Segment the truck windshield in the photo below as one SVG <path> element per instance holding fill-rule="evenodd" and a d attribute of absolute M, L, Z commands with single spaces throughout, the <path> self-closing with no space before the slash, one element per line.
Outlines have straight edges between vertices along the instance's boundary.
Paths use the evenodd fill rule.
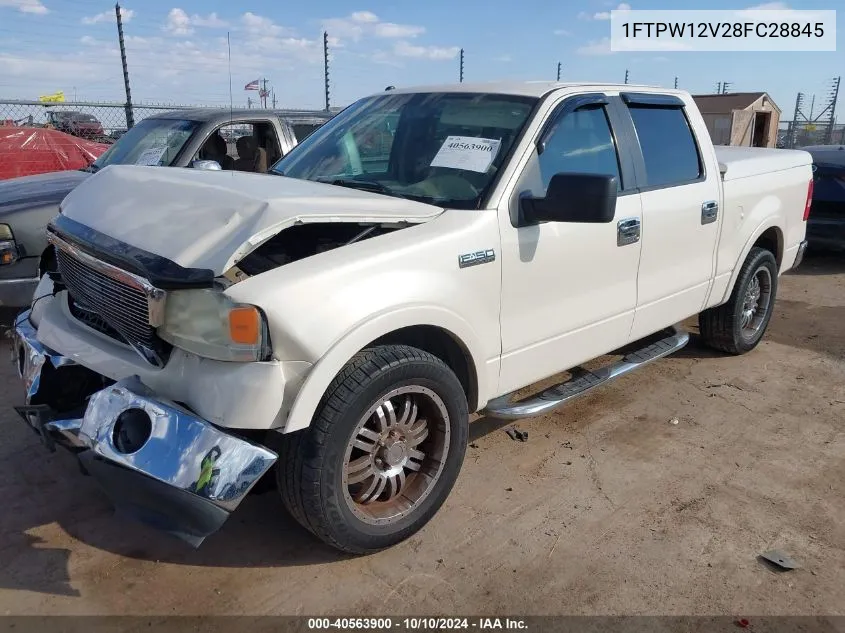
<path fill-rule="evenodd" d="M 509 151 L 525 125 L 538 99 L 531 97 L 491 94 L 461 93 L 395 93 L 362 99 L 346 109 L 314 132 L 272 168 L 271 172 L 288 177 L 324 182 L 422 201 L 444 207 L 472 209 L 479 207 Z"/>
<path fill-rule="evenodd" d="M 137 123 L 116 142 L 91 165 L 89 170 L 96 171 L 111 164 L 128 165 L 166 166 L 171 164 L 187 141 L 199 125 L 199 122 L 186 120 L 148 118 Z"/>

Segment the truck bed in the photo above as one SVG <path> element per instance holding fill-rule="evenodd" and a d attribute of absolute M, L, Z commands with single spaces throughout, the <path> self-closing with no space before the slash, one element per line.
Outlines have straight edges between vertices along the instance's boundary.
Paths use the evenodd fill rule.
<path fill-rule="evenodd" d="M 765 174 L 810 164 L 812 160 L 809 153 L 799 150 L 794 150 L 748 147 L 714 146 L 723 181 L 727 181 Z"/>

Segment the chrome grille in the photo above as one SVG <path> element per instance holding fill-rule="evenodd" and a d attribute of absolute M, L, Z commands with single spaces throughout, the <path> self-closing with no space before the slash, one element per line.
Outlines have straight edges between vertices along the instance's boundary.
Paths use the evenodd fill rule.
<path fill-rule="evenodd" d="M 71 298 L 82 309 L 93 313 L 152 364 L 162 366 L 165 360 L 165 345 L 155 333 L 156 320 L 162 316 L 164 292 L 152 287 L 146 281 L 127 272 L 93 258 L 53 235 L 48 238 L 56 247 L 56 258 L 61 279 Z"/>

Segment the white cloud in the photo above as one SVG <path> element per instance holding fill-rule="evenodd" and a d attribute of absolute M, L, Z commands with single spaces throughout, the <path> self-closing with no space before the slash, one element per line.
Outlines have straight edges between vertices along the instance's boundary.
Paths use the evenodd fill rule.
<path fill-rule="evenodd" d="M 425 28 L 421 26 L 401 24 L 381 21 L 377 15 L 368 11 L 358 11 L 341 18 L 330 18 L 322 21 L 323 28 L 331 35 L 341 40 L 345 38 L 357 41 L 366 36 L 371 36 L 388 39 L 404 39 L 417 37 L 425 32 Z"/>
<path fill-rule="evenodd" d="M 794 19 L 799 15 L 802 20 L 810 21 L 821 18 L 818 12 L 813 10 L 798 10 L 790 8 L 787 3 L 779 1 L 773 1 L 752 6 L 736 12 L 737 18 L 746 20 L 777 21 Z"/>
<path fill-rule="evenodd" d="M 275 24 L 272 19 L 249 12 L 246 12 L 241 18 L 241 23 L 244 29 L 249 35 L 259 37 L 273 37 L 285 35 L 293 35 L 292 29 Z"/>
<path fill-rule="evenodd" d="M 353 21 L 361 23 L 378 23 L 379 21 L 378 17 L 374 13 L 367 11 L 362 11 L 358 12 L 354 12 L 348 17 Z"/>
<path fill-rule="evenodd" d="M 784 2 L 767 2 L 754 6 L 750 7 L 745 11 L 768 10 L 787 10 L 789 9 L 788 5 Z"/>
<path fill-rule="evenodd" d="M 565 29 L 555 29 L 553 32 L 554 35 L 559 36 L 567 36 L 571 35 L 571 32 Z"/>
<path fill-rule="evenodd" d="M 384 38 L 413 38 L 425 32 L 425 28 L 420 26 L 395 24 L 396 23 L 376 23 L 374 31 L 376 36 Z"/>
<path fill-rule="evenodd" d="M 598 12 L 593 15 L 591 19 L 598 20 L 611 20 L 611 15 L 610 11 L 604 11 L 602 12 Z M 614 10 L 619 11 L 631 11 L 631 5 L 623 2 L 618 5 Z"/>
<path fill-rule="evenodd" d="M 190 18 L 186 12 L 180 8 L 172 8 L 168 14 L 166 22 L 164 26 L 164 30 L 174 35 L 188 35 L 192 34 L 194 30 L 191 25 Z"/>
<path fill-rule="evenodd" d="M 417 46 L 404 41 L 398 41 L 393 48 L 393 52 L 397 55 L 403 57 L 416 58 L 434 60 L 436 61 L 455 59 L 461 49 L 458 47 Z"/>
<path fill-rule="evenodd" d="M 195 14 L 191 17 L 191 22 L 197 26 L 211 28 L 224 28 L 229 25 L 227 22 L 219 18 L 215 12 L 213 12 L 206 16 L 205 17 Z"/>
<path fill-rule="evenodd" d="M 594 40 L 587 43 L 587 44 L 576 49 L 577 55 L 592 56 L 611 55 L 615 52 L 611 50 L 610 42 L 610 38 L 605 37 L 600 40 Z"/>
<path fill-rule="evenodd" d="M 0 7 L 7 7 L 16 8 L 19 12 L 35 14 L 41 15 L 49 13 L 49 9 L 39 0 L 0 0 Z"/>
<path fill-rule="evenodd" d="M 89 17 L 83 17 L 81 21 L 83 24 L 90 25 L 107 22 L 116 22 L 116 16 L 114 10 L 110 11 L 106 11 Z M 123 23 L 127 23 L 136 15 L 134 10 L 121 7 L 121 18 Z"/>
<path fill-rule="evenodd" d="M 172 8 L 168 14 L 166 22 L 163 28 L 167 32 L 173 35 L 191 35 L 195 31 L 195 27 L 220 28 L 228 26 L 226 22 L 218 17 L 216 13 L 212 13 L 207 16 L 203 16 L 196 14 L 189 16 L 182 8 Z"/>

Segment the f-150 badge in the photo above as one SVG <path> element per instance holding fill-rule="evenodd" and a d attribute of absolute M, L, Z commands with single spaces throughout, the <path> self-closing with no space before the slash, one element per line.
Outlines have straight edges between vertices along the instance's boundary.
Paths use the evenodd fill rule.
<path fill-rule="evenodd" d="M 491 262 L 495 261 L 495 251 L 492 249 L 488 249 L 459 255 L 459 267 L 464 268 Z"/>

